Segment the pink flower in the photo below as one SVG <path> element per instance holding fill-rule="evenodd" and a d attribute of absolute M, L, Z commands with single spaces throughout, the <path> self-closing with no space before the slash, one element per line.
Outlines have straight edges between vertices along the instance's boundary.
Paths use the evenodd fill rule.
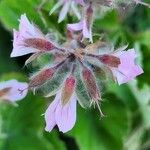
<path fill-rule="evenodd" d="M 13 102 L 18 101 L 24 98 L 27 94 L 28 90 L 27 91 L 28 87 L 28 84 L 26 83 L 19 82 L 16 80 L 8 80 L 10 81 L 5 81 L 0 83 L 0 99 L 5 100 L 7 100 Z"/>
<path fill-rule="evenodd" d="M 94 41 L 92 39 L 92 27 L 93 19 L 92 21 L 93 12 L 92 5 L 87 5 L 85 9 L 85 12 L 82 19 L 79 23 L 69 24 L 67 26 L 68 30 L 73 31 L 82 31 L 83 38 L 87 38 L 90 39 L 90 42 Z"/>
<path fill-rule="evenodd" d="M 78 18 L 79 19 L 81 17 L 79 12 L 75 4 L 79 4 L 83 5 L 84 1 L 83 3 L 83 0 L 58 0 L 58 1 L 55 6 L 54 6 L 50 12 L 50 14 L 51 14 L 60 7 L 62 6 L 62 8 L 59 14 L 59 18 L 58 21 L 59 23 L 63 21 L 69 11 L 69 10 L 71 7 L 74 13 Z"/>
<path fill-rule="evenodd" d="M 11 57 L 15 57 L 24 55 L 32 53 L 38 54 L 39 53 L 53 51 L 51 50 L 57 49 L 55 45 L 45 37 L 45 36 L 36 26 L 31 23 L 30 23 L 25 14 L 23 15 L 21 15 L 20 23 L 19 27 L 19 31 L 14 30 L 13 51 L 12 49 Z"/>
<path fill-rule="evenodd" d="M 58 127 L 60 132 L 61 130 L 63 133 L 67 132 L 72 129 L 75 124 L 76 120 L 76 98 L 74 94 L 70 97 L 69 101 L 64 105 L 62 104 L 61 97 L 61 92 L 58 92 L 54 100 L 50 105 L 46 111 L 45 115 L 46 125 L 45 130 L 50 132 L 54 127 L 56 124 Z"/>
<path fill-rule="evenodd" d="M 114 52 L 113 54 L 103 55 L 102 55 L 99 57 L 98 58 L 102 63 L 108 66 L 111 70 L 119 85 L 120 84 L 127 83 L 129 81 L 133 79 L 137 76 L 143 73 L 143 71 L 141 67 L 135 63 L 136 54 L 134 49 L 130 49 L 127 51 L 122 51 L 124 50 Z"/>
<path fill-rule="evenodd" d="M 88 26 L 85 19 L 83 21 L 82 19 L 79 23 L 69 24 L 67 26 L 68 30 L 75 31 L 82 31 L 83 37 L 86 38 L 90 39 L 91 42 L 92 40 L 92 34 L 91 29 L 88 29 Z"/>

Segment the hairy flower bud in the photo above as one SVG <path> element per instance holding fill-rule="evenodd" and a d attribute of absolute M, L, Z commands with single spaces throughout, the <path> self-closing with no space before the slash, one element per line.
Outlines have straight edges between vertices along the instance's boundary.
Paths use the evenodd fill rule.
<path fill-rule="evenodd" d="M 102 111 L 98 102 L 98 100 L 99 100 L 101 99 L 99 90 L 97 85 L 96 82 L 95 78 L 92 72 L 92 71 L 85 67 L 83 67 L 82 74 L 82 78 L 85 85 L 87 91 L 92 101 L 92 103 L 96 104 L 99 110 L 101 117 L 104 117 L 104 115 Z"/>
<path fill-rule="evenodd" d="M 25 41 L 25 46 L 28 47 L 30 47 L 41 50 L 42 51 L 50 51 L 56 48 L 56 46 L 52 43 L 51 42 L 44 39 L 36 38 L 28 38 L 30 39 L 25 39 L 24 43 Z"/>
<path fill-rule="evenodd" d="M 99 90 L 96 83 L 95 78 L 92 72 L 88 68 L 84 67 L 82 71 L 82 78 L 88 93 L 92 100 L 97 101 L 100 97 Z"/>
<path fill-rule="evenodd" d="M 55 68 L 47 68 L 49 69 L 45 69 L 41 71 L 36 75 L 32 77 L 29 83 L 29 88 L 33 88 L 43 85 L 46 81 L 51 79 L 53 76 L 56 70 Z"/>
<path fill-rule="evenodd" d="M 98 59 L 103 63 L 106 65 L 108 65 L 108 66 L 117 68 L 121 63 L 119 58 L 115 56 L 111 55 L 104 54 L 106 55 L 99 56 Z"/>
<path fill-rule="evenodd" d="M 61 98 L 62 104 L 63 105 L 64 105 L 68 102 L 74 91 L 75 87 L 76 81 L 73 75 L 71 75 L 68 77 L 67 78 L 64 83 L 62 90 Z"/>
<path fill-rule="evenodd" d="M 53 76 L 57 69 L 59 69 L 65 62 L 65 60 L 62 61 L 53 67 L 50 68 L 46 68 L 42 70 L 38 73 L 32 77 L 29 83 L 29 88 L 35 88 L 42 85 L 49 80 L 52 79 Z"/>

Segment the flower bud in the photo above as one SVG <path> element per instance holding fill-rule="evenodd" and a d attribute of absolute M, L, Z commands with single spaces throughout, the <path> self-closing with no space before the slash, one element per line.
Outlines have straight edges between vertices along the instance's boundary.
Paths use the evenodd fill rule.
<path fill-rule="evenodd" d="M 73 75 L 71 75 L 68 77 L 67 78 L 64 83 L 62 90 L 61 98 L 62 104 L 63 105 L 64 105 L 68 102 L 72 95 L 74 91 L 76 83 L 76 81 Z"/>
<path fill-rule="evenodd" d="M 36 38 L 28 38 L 30 39 L 26 39 L 24 40 L 25 44 L 26 47 L 30 47 L 41 50 L 42 51 L 50 51 L 56 48 L 56 46 L 52 43 L 51 42 L 44 39 Z"/>
<path fill-rule="evenodd" d="M 55 68 L 48 68 L 50 69 L 45 69 L 41 71 L 36 75 L 32 77 L 29 83 L 29 88 L 33 88 L 43 85 L 46 81 L 51 79 L 53 76 L 56 70 Z"/>
<path fill-rule="evenodd" d="M 121 63 L 119 58 L 115 56 L 111 55 L 104 54 L 106 55 L 99 56 L 98 58 L 102 63 L 111 67 L 113 67 L 118 68 L 118 67 Z"/>
<path fill-rule="evenodd" d="M 82 78 L 85 85 L 87 91 L 92 100 L 97 101 L 100 97 L 99 90 L 96 83 L 95 78 L 92 72 L 88 68 L 84 67 L 82 71 Z"/>
<path fill-rule="evenodd" d="M 92 72 L 92 71 L 85 67 L 84 67 L 82 71 L 82 77 L 87 91 L 89 95 L 92 100 L 92 103 L 94 103 L 94 106 L 96 104 L 99 110 L 101 117 L 104 117 L 104 115 L 100 107 L 99 103 L 98 103 L 100 99 L 101 99 L 99 90 L 97 86 L 95 78 Z"/>
<path fill-rule="evenodd" d="M 0 97 L 2 97 L 8 93 L 11 89 L 11 87 L 7 87 L 5 88 L 0 90 Z"/>
<path fill-rule="evenodd" d="M 93 9 L 91 3 L 86 10 L 86 14 L 87 20 L 91 21 L 90 20 L 92 19 L 93 15 Z"/>

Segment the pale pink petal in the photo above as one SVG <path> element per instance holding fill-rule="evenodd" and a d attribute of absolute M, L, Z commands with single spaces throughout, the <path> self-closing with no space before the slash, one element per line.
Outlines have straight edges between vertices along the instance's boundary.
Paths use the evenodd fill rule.
<path fill-rule="evenodd" d="M 69 11 L 69 10 L 71 7 L 73 11 L 78 18 L 80 18 L 81 17 L 79 12 L 75 4 L 76 3 L 81 5 L 85 5 L 84 4 L 83 0 L 59 0 L 56 4 L 52 9 L 50 12 L 50 15 L 60 7 L 62 6 L 62 8 L 59 14 L 59 18 L 58 21 L 59 23 L 63 21 Z"/>
<path fill-rule="evenodd" d="M 52 102 L 48 108 L 45 113 L 45 117 L 46 125 L 45 130 L 49 132 L 51 132 L 51 131 L 54 127 L 56 125 L 55 116 L 55 112 L 58 104 L 60 100 L 61 94 L 59 93 L 57 93 L 55 98 L 53 102 Z"/>
<path fill-rule="evenodd" d="M 25 14 L 23 15 L 21 15 L 20 23 L 19 28 L 20 36 L 21 36 L 26 39 L 31 38 L 44 38 L 44 35 L 42 33 L 36 26 L 29 22 L 29 21 Z"/>
<path fill-rule="evenodd" d="M 125 83 L 125 79 L 127 79 L 127 77 L 116 69 L 117 68 L 112 68 L 111 70 L 113 74 L 113 75 L 115 78 L 118 84 L 120 85 L 124 83 Z"/>
<path fill-rule="evenodd" d="M 25 43 L 23 42 L 27 39 L 32 38 L 36 38 L 45 39 L 45 38 L 42 32 L 34 25 L 30 23 L 25 14 L 23 15 L 21 15 L 20 23 L 19 27 L 19 31 L 14 30 L 13 32 L 14 32 L 13 49 L 11 55 L 11 57 L 23 56 L 24 55 L 37 52 L 40 50 L 31 47 L 27 47 Z"/>
<path fill-rule="evenodd" d="M 142 68 L 138 65 L 135 64 L 135 62 L 136 54 L 134 49 L 131 49 L 127 51 L 122 51 L 122 52 L 119 57 L 121 62 L 121 63 L 118 68 L 116 68 L 112 70 L 114 75 L 117 79 L 118 83 L 121 84 L 128 82 L 130 80 L 131 80 L 137 76 L 143 73 L 143 72 Z"/>
<path fill-rule="evenodd" d="M 67 3 L 66 1 L 62 9 L 59 14 L 59 16 L 58 23 L 62 22 L 66 16 L 68 12 L 71 5 L 71 1 L 69 0 Z"/>
<path fill-rule="evenodd" d="M 14 32 L 13 35 L 14 33 L 13 48 L 13 49 L 11 53 L 11 57 L 16 57 L 26 55 L 26 54 L 38 52 L 38 50 L 33 48 L 28 47 L 30 48 L 24 46 L 23 40 L 22 37 L 21 37 L 19 32 L 15 30 L 12 32 Z"/>
<path fill-rule="evenodd" d="M 78 22 L 80 23 L 69 24 L 68 23 L 67 28 L 72 31 L 79 31 L 83 29 L 83 21 Z"/>
<path fill-rule="evenodd" d="M 75 124 L 76 120 L 76 98 L 73 94 L 72 96 L 68 103 L 64 106 L 62 106 L 61 101 L 59 103 L 56 109 L 55 116 L 56 122 L 60 131 L 64 132 L 63 133 L 67 132 L 72 129 Z"/>
<path fill-rule="evenodd" d="M 13 102 L 18 101 L 22 99 L 27 95 L 28 89 L 28 85 L 27 83 L 19 82 L 16 80 L 8 80 L 10 81 L 1 82 L 0 85 L 0 90 L 1 90 L 5 88 L 11 88 L 9 92 L 5 95 L 3 97 L 4 99 L 9 100 Z"/>
<path fill-rule="evenodd" d="M 88 29 L 87 24 L 85 19 L 83 22 L 83 35 L 85 38 L 89 38 L 90 39 L 91 38 L 90 31 Z"/>
<path fill-rule="evenodd" d="M 92 39 L 92 35 L 91 30 L 90 28 L 89 30 L 86 22 L 86 20 L 81 20 L 80 22 L 72 24 L 68 24 L 67 26 L 68 30 L 75 31 L 82 31 L 84 39 L 85 38 L 86 38 L 90 39 L 91 43 L 93 40 Z"/>

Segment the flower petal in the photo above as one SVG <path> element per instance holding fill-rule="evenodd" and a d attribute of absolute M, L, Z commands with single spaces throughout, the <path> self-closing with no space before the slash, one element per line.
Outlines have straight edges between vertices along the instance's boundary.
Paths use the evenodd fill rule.
<path fill-rule="evenodd" d="M 64 132 L 63 133 L 67 132 L 72 129 L 76 121 L 76 98 L 73 94 L 69 101 L 65 106 L 62 106 L 61 101 L 59 103 L 56 109 L 55 116 L 56 122 L 60 131 Z"/>
<path fill-rule="evenodd" d="M 143 73 L 143 72 L 142 68 L 138 65 L 135 64 L 135 62 L 136 54 L 134 49 L 131 49 L 127 51 L 122 51 L 122 55 L 121 53 L 119 57 L 121 62 L 121 63 L 118 68 L 118 69 L 115 70 L 115 69 L 112 70 L 114 75 L 115 76 L 116 76 L 118 83 L 121 84 L 128 82 L 130 80 L 131 80 L 137 76 Z"/>
<path fill-rule="evenodd" d="M 53 129 L 56 124 L 55 117 L 55 111 L 58 104 L 60 100 L 61 95 L 59 94 L 61 93 L 57 93 L 57 94 L 54 100 L 50 105 L 46 111 L 45 113 L 45 117 L 46 125 L 45 130 L 49 132 Z"/>
<path fill-rule="evenodd" d="M 15 57 L 25 55 L 30 53 L 34 53 L 39 51 L 38 49 L 26 46 L 25 42 L 24 42 L 26 39 L 35 38 L 45 39 L 45 37 L 41 31 L 34 25 L 30 23 L 25 14 L 23 15 L 21 15 L 20 23 L 19 27 L 19 31 L 14 30 L 13 32 L 14 32 L 13 49 L 12 54 L 11 52 L 11 57 Z"/>
<path fill-rule="evenodd" d="M 83 35 L 85 38 L 89 38 L 90 39 L 91 38 L 90 31 L 88 29 L 87 24 L 85 19 L 83 22 Z"/>
<path fill-rule="evenodd" d="M 26 14 L 22 15 L 21 16 L 19 28 L 19 32 L 23 38 L 27 38 L 25 39 L 32 38 L 44 38 L 44 35 L 43 34 L 36 26 L 29 22 L 28 17 L 27 19 Z"/>
<path fill-rule="evenodd" d="M 69 30 L 73 31 L 77 31 L 82 30 L 83 26 L 83 21 L 80 21 L 80 22 L 72 24 L 68 24 L 67 27 Z"/>
<path fill-rule="evenodd" d="M 66 16 L 68 12 L 71 5 L 71 1 L 69 0 L 67 3 L 66 1 L 62 9 L 59 14 L 59 16 L 58 23 L 62 22 Z"/>
<path fill-rule="evenodd" d="M 15 30 L 13 31 L 14 33 L 13 48 L 12 52 L 10 56 L 12 57 L 16 57 L 26 55 L 26 54 L 38 52 L 38 50 L 33 48 L 29 48 L 22 45 L 24 45 L 21 36 L 20 38 L 20 33 L 17 31 Z"/>
<path fill-rule="evenodd" d="M 1 82 L 0 85 L 0 90 L 6 88 L 11 88 L 10 91 L 3 96 L 3 99 L 9 100 L 13 102 L 23 99 L 27 94 L 28 90 L 27 91 L 28 85 L 27 83 L 18 82 L 17 80 L 9 80 L 11 81 Z M 21 91 L 23 92 L 20 92 Z"/>

